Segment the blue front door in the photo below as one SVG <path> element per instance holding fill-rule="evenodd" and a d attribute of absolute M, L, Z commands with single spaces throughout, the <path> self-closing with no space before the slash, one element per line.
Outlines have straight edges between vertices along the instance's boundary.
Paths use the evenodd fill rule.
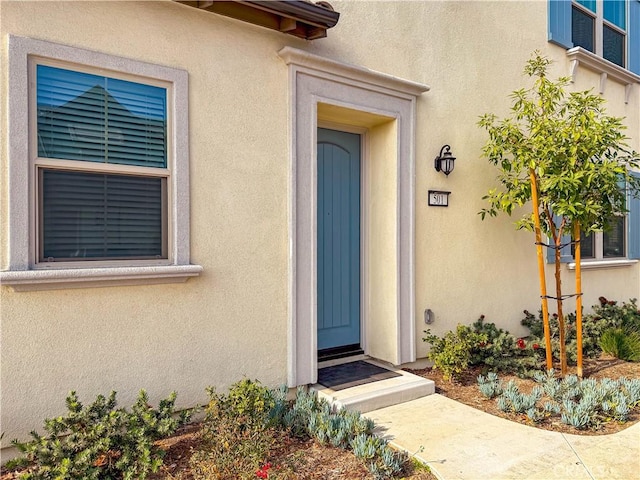
<path fill-rule="evenodd" d="M 318 129 L 317 158 L 318 171 L 317 190 L 317 296 L 318 350 L 360 345 L 360 135 L 326 129 Z"/>

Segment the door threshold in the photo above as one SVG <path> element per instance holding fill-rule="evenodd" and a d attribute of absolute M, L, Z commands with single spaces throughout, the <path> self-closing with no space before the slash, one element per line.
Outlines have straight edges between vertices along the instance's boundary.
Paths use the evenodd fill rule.
<path fill-rule="evenodd" d="M 364 350 L 361 348 L 360 344 L 354 344 L 333 348 L 324 349 L 318 351 L 318 362 L 321 362 L 353 357 L 353 356 L 360 355 L 364 354 Z"/>
<path fill-rule="evenodd" d="M 319 369 L 353 362 L 360 360 L 368 360 L 371 358 L 367 355 L 363 354 L 357 354 L 348 356 L 332 359 L 325 360 L 321 359 L 318 360 L 317 368 Z"/>

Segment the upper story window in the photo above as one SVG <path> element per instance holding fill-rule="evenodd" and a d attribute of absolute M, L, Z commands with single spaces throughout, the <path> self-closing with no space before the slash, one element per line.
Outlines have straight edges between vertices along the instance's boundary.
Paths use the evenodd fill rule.
<path fill-rule="evenodd" d="M 622 67 L 626 67 L 626 5 L 624 0 L 609 0 L 605 1 L 589 0 L 577 0 L 572 3 L 572 41 L 574 46 L 579 46 L 608 60 Z"/>
<path fill-rule="evenodd" d="M 190 264 L 188 96 L 188 73 L 183 70 L 40 40 L 8 35 L 8 137 L 6 183 L 1 186 L 7 194 L 7 227 L 1 232 L 8 248 L 0 273 L 0 282 L 17 290 L 183 282 L 202 271 L 202 266 Z"/>
<path fill-rule="evenodd" d="M 640 0 L 549 0 L 549 40 L 566 48 L 580 47 L 636 74 L 640 74 Z"/>

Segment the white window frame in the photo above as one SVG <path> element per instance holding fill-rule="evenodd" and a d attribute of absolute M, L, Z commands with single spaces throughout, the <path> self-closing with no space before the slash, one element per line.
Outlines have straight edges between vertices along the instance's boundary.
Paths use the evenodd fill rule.
<path fill-rule="evenodd" d="M 604 36 L 603 29 L 604 24 L 624 36 L 624 50 L 623 54 L 624 62 L 624 66 L 620 66 L 620 68 L 628 69 L 629 59 L 628 51 L 629 47 L 628 42 L 628 20 L 629 22 L 628 6 L 625 1 L 625 28 L 624 30 L 604 19 L 604 0 L 596 0 L 596 12 L 593 12 L 576 1 L 572 0 L 572 9 L 574 6 L 595 19 L 595 30 L 594 35 L 595 55 L 603 58 L 604 53 L 603 36 Z"/>
<path fill-rule="evenodd" d="M 0 282 L 17 290 L 30 290 L 135 284 L 183 282 L 202 271 L 201 265 L 190 265 L 189 210 L 188 89 L 188 75 L 186 71 L 30 38 L 9 36 L 8 103 L 8 231 L 6 235 L 8 262 L 0 273 Z M 169 87 L 167 110 L 169 121 L 168 134 L 168 228 L 168 259 L 163 261 L 126 261 L 108 262 L 96 261 L 60 263 L 38 263 L 36 216 L 36 155 L 29 140 L 35 128 L 34 106 L 30 111 L 29 94 L 36 88 L 29 73 L 29 65 L 39 58 L 62 62 L 68 67 L 76 65 L 78 70 L 87 69 L 97 74 L 123 77 L 132 76 L 150 83 L 157 81 Z"/>

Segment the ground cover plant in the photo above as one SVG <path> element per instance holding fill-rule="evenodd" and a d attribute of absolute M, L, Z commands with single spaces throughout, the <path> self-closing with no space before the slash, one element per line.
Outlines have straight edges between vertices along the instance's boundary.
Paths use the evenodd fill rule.
<path fill-rule="evenodd" d="M 386 441 L 373 435 L 374 422 L 353 411 L 335 410 L 327 402 L 317 397 L 315 393 L 301 387 L 297 391 L 295 400 L 290 405 L 286 399 L 286 389 L 270 390 L 256 382 L 245 379 L 231 387 L 229 394 L 221 395 L 209 390 L 210 397 L 202 430 L 203 445 L 191 457 L 191 471 L 194 479 L 225 478 L 271 478 L 280 479 L 297 478 L 295 462 L 276 463 L 269 460 L 273 451 L 289 436 L 302 440 L 313 439 L 322 445 L 350 451 L 370 473 L 374 479 L 389 479 L 404 474 L 410 465 L 406 454 L 395 450 L 388 446 Z"/>
<path fill-rule="evenodd" d="M 157 411 L 148 405 L 143 391 L 131 412 L 115 408 L 115 392 L 107 398 L 100 396 L 91 406 L 83 407 L 73 393 L 67 400 L 69 415 L 45 422 L 49 434 L 46 438 L 33 433 L 33 441 L 22 444 L 16 442 L 27 455 L 26 459 L 8 466 L 16 469 L 0 475 L 1 480 L 26 479 L 114 479 L 137 478 L 155 480 L 251 479 L 264 478 L 285 480 L 290 479 L 318 478 L 340 480 L 368 480 L 402 478 L 417 480 L 431 480 L 435 479 L 426 466 L 410 460 L 406 453 L 391 449 L 386 440 L 373 436 L 374 423 L 356 412 L 332 409 L 329 404 L 304 388 L 297 389 L 295 401 L 287 401 L 285 387 L 274 391 L 263 386 L 258 382 L 245 379 L 231 386 L 229 393 L 221 394 L 210 388 L 204 419 L 201 423 L 185 426 L 174 436 L 176 429 L 187 417 L 174 418 L 175 394 L 162 401 Z M 60 439 L 56 434 L 68 434 Z"/>
<path fill-rule="evenodd" d="M 552 369 L 545 373 L 539 371 L 533 378 L 537 385 L 529 392 L 524 392 L 511 380 L 505 386 L 496 373 L 487 376 L 479 375 L 477 381 L 480 390 L 487 399 L 496 398 L 498 408 L 504 412 L 525 413 L 530 421 L 535 423 L 552 416 L 558 416 L 561 422 L 579 429 L 596 428 L 608 421 L 626 422 L 631 410 L 640 404 L 640 379 L 628 379 L 624 377 L 614 380 L 609 378 L 597 379 L 580 379 L 575 375 L 569 375 L 559 380 Z"/>

